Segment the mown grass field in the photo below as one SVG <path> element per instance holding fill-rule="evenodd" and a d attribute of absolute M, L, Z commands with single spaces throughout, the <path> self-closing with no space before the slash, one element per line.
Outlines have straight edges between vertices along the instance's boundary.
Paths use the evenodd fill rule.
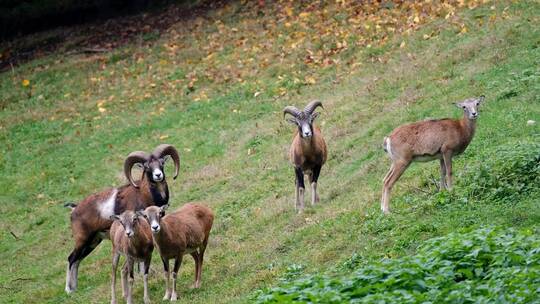
<path fill-rule="evenodd" d="M 99 189 L 125 183 L 121 168 L 126 155 L 133 150 L 150 150 L 163 141 L 175 145 L 182 155 L 179 179 L 169 182 L 173 209 L 189 201 L 204 201 L 217 212 L 204 267 L 202 289 L 188 289 L 193 279 L 193 262 L 186 257 L 179 281 L 181 301 L 200 303 L 235 303 L 252 301 L 256 290 L 276 285 L 291 265 L 301 265 L 300 272 L 345 275 L 348 269 L 337 266 L 354 261 L 367 262 L 413 254 L 424 240 L 457 231 L 489 225 L 532 228 L 540 222 L 540 192 L 537 187 L 501 186 L 502 196 L 512 199 L 488 200 L 491 189 L 474 188 L 476 178 L 489 178 L 491 172 L 516 173 L 498 170 L 512 159 L 513 146 L 538 147 L 540 138 L 540 5 L 535 1 L 498 1 L 485 3 L 374 7 L 358 7 L 345 3 L 306 5 L 284 2 L 257 8 L 255 4 L 234 2 L 178 24 L 163 34 L 149 32 L 133 43 L 110 52 L 91 55 L 60 53 L 40 58 L 0 74 L 0 214 L 0 303 L 102 303 L 109 300 L 111 242 L 103 242 L 80 266 L 78 291 L 68 296 L 64 292 L 66 260 L 72 248 L 67 201 L 77 201 Z M 487 96 L 479 116 L 477 132 L 466 153 L 453 161 L 456 186 L 452 193 L 437 193 L 438 163 L 413 164 L 393 189 L 392 215 L 383 217 L 379 209 L 381 181 L 391 163 L 381 148 L 382 138 L 400 124 L 430 117 L 462 117 L 454 102 L 483 94 Z M 286 157 L 293 130 L 282 118 L 282 107 L 291 104 L 301 106 L 311 99 L 322 99 L 325 109 L 318 120 L 328 144 L 329 158 L 318 183 L 322 202 L 302 215 L 294 214 L 294 175 Z M 160 302 L 163 292 L 159 259 L 155 252 L 150 286 L 153 302 Z M 136 280 L 135 299 L 142 299 L 142 281 Z M 475 175 L 486 160 L 491 167 L 483 168 L 484 175 Z"/>

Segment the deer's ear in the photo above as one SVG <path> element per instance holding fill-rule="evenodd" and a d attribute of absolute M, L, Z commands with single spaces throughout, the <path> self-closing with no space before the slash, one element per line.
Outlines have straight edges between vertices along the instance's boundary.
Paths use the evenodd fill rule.
<path fill-rule="evenodd" d="M 120 220 L 120 217 L 117 215 L 114 214 L 110 216 L 110 220 L 114 221 L 115 220 Z"/>
<path fill-rule="evenodd" d="M 312 116 L 312 121 L 316 119 L 319 115 L 321 113 L 317 112 L 313 112 L 315 113 L 312 113 L 311 118 Z"/>
<path fill-rule="evenodd" d="M 296 125 L 297 123 L 295 118 L 287 118 L 287 122 L 291 123 L 292 124 Z"/>
<path fill-rule="evenodd" d="M 456 103 L 455 105 L 460 108 L 464 109 L 467 107 L 462 103 Z"/>
<path fill-rule="evenodd" d="M 482 95 L 477 99 L 478 103 L 482 103 L 484 101 L 485 97 L 486 96 Z"/>

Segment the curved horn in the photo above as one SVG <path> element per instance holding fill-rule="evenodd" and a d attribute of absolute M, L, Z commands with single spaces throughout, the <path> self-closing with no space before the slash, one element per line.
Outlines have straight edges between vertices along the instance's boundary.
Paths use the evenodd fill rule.
<path fill-rule="evenodd" d="M 284 118 L 286 114 L 289 114 L 295 117 L 296 117 L 302 112 L 295 107 L 293 106 L 286 106 L 283 110 L 284 116 Z"/>
<path fill-rule="evenodd" d="M 137 163 L 142 163 L 146 162 L 149 158 L 149 156 L 146 152 L 140 151 L 136 151 L 129 154 L 124 163 L 124 171 L 125 175 L 128 180 L 135 188 L 136 188 L 140 187 L 133 181 L 133 179 L 131 175 L 131 170 L 133 166 Z"/>
<path fill-rule="evenodd" d="M 321 101 L 317 100 L 313 100 L 315 101 L 311 101 L 304 109 L 304 112 L 311 115 L 316 108 L 319 107 L 323 108 L 324 109 L 323 105 L 322 105 Z"/>
<path fill-rule="evenodd" d="M 172 179 L 176 179 L 178 175 L 179 171 L 180 163 L 180 159 L 179 154 L 175 147 L 169 144 L 161 144 L 155 148 L 152 154 L 156 157 L 158 158 L 162 158 L 167 155 L 168 155 L 173 159 L 175 166 L 175 173 Z"/>

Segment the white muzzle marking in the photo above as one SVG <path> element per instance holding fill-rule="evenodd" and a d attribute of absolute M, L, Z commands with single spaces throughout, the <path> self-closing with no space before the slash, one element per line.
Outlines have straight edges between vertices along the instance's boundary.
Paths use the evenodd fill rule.
<path fill-rule="evenodd" d="M 312 135 L 311 130 L 311 129 L 308 124 L 304 124 L 303 126 L 302 124 L 302 131 L 303 137 L 310 137 Z"/>
<path fill-rule="evenodd" d="M 153 221 L 152 220 L 151 225 L 152 232 L 156 233 L 160 231 L 160 226 L 158 222 L 157 221 Z"/>
<path fill-rule="evenodd" d="M 159 169 L 154 169 L 152 173 L 153 180 L 157 182 L 158 182 L 162 181 L 164 176 L 163 172 Z"/>

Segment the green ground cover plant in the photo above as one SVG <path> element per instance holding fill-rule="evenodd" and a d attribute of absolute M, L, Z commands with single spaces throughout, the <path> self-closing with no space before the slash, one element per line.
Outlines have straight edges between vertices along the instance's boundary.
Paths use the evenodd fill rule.
<path fill-rule="evenodd" d="M 538 301 L 540 277 L 540 239 L 536 230 L 520 230 L 497 228 L 483 228 L 464 233 L 454 233 L 427 241 L 417 249 L 417 254 L 396 259 L 386 259 L 366 265 L 345 276 L 335 277 L 320 275 L 308 276 L 293 280 L 283 279 L 280 286 L 262 291 L 255 298 L 255 303 L 530 303 Z"/>

